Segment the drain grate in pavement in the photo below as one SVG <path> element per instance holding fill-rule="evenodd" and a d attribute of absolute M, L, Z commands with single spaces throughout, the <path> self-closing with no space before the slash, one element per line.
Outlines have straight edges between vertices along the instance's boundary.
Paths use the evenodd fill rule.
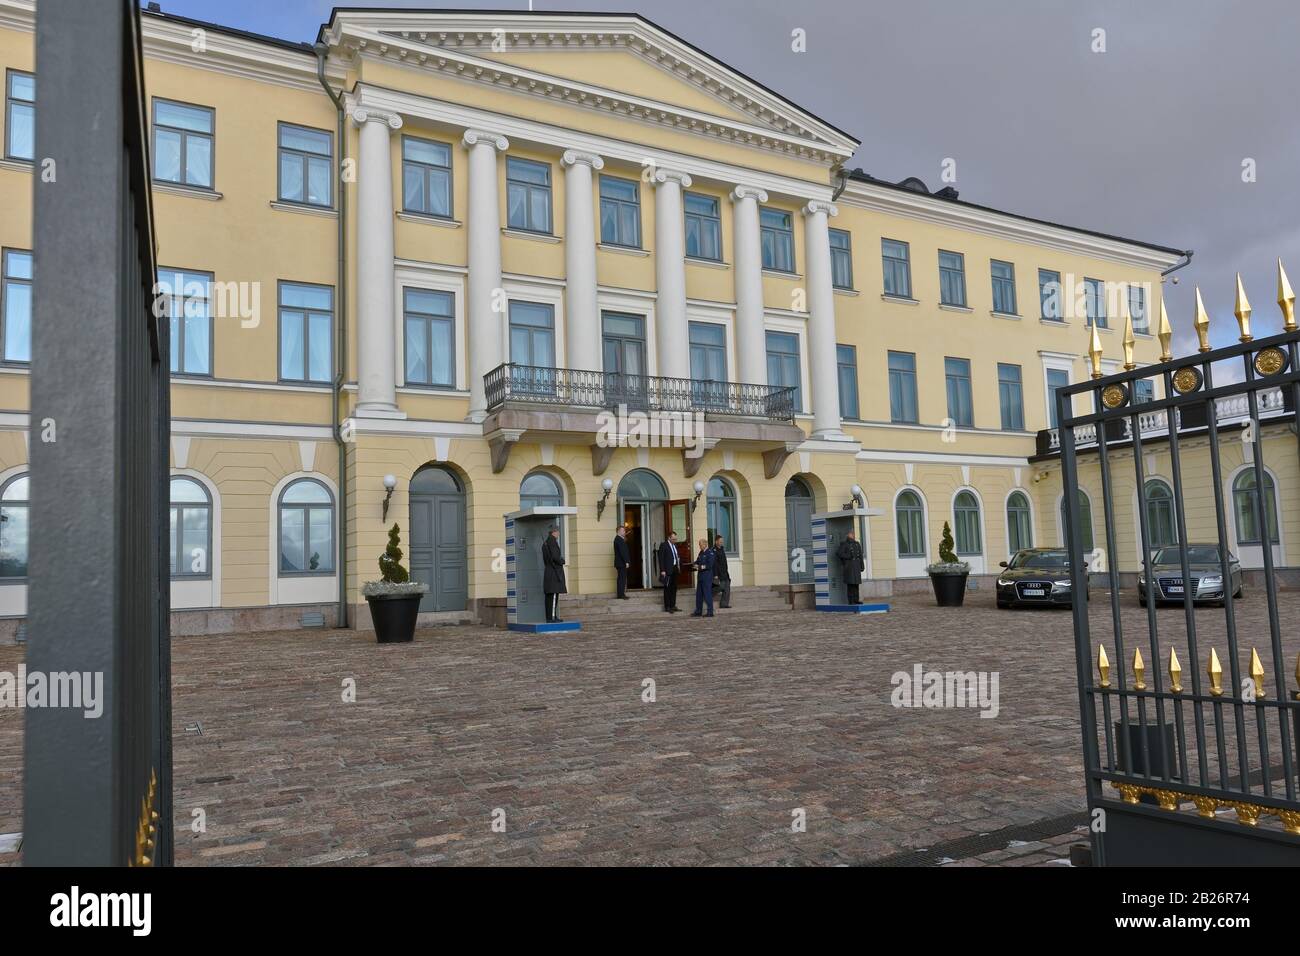
<path fill-rule="evenodd" d="M 957 861 L 993 851 L 1005 849 L 1013 842 L 1031 842 L 1071 832 L 1077 827 L 1087 825 L 1088 817 L 1087 812 L 1079 812 L 1019 825 L 1014 825 L 987 833 L 964 837 L 921 850 L 906 851 L 859 864 L 868 867 L 928 867 Z"/>

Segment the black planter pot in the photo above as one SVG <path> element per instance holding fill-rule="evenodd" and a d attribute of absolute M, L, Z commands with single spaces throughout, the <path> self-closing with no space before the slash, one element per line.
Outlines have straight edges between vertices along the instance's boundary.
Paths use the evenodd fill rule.
<path fill-rule="evenodd" d="M 956 574 L 941 574 L 931 573 L 930 576 L 938 607 L 959 607 L 963 605 L 967 584 L 968 573 Z"/>
<path fill-rule="evenodd" d="M 422 595 L 417 593 L 409 595 L 384 595 L 366 596 L 375 629 L 377 643 L 393 643 L 412 642 Z"/>

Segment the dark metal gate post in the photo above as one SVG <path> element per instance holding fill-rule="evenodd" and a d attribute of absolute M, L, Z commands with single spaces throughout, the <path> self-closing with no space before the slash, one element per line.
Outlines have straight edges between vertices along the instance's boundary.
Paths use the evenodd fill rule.
<path fill-rule="evenodd" d="M 171 862 L 169 596 L 166 528 L 169 402 L 168 327 L 152 314 L 155 267 L 139 10 L 133 0 L 41 0 L 36 18 L 36 155 L 34 177 L 34 310 L 29 439 L 32 476 L 28 664 L 29 673 L 78 675 L 102 682 L 101 716 L 87 716 L 85 707 L 29 707 L 25 712 L 24 863 L 31 865 L 134 865 Z"/>

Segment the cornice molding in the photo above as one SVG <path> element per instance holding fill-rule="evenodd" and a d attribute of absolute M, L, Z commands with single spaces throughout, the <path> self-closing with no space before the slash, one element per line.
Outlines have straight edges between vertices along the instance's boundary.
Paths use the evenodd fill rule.
<path fill-rule="evenodd" d="M 624 50 L 750 118 L 767 132 L 806 142 L 820 143 L 830 153 L 850 156 L 861 143 L 748 78 L 639 17 L 565 14 L 517 16 L 507 11 L 448 11 L 345 10 L 337 12 L 322 38 L 332 47 L 349 48 L 360 42 L 407 48 L 384 51 L 401 59 L 426 53 L 467 58 L 465 62 L 514 73 L 515 68 L 484 56 L 510 50 L 528 51 Z M 616 91 L 600 90 L 606 97 L 628 99 Z M 546 77 L 551 83 L 570 84 L 558 77 Z M 725 118 L 703 113 L 716 122 L 730 122 Z M 653 105 L 670 110 L 680 109 L 663 104 Z"/>
<path fill-rule="evenodd" d="M 833 191 L 829 185 L 715 161 L 702 154 L 689 154 L 647 149 L 644 144 L 614 139 L 579 130 L 556 126 L 521 117 L 502 114 L 403 91 L 359 83 L 347 99 L 349 109 L 374 107 L 433 122 L 471 130 L 492 130 L 492 134 L 525 143 L 550 147 L 560 152 L 570 149 L 599 155 L 607 162 L 615 160 L 640 167 L 649 164 L 657 170 L 675 170 L 691 177 L 731 186 L 741 182 L 761 188 L 769 193 L 798 200 L 828 199 Z"/>
<path fill-rule="evenodd" d="M 851 180 L 838 202 L 883 213 L 952 228 L 963 229 L 1001 239 L 1029 244 L 1151 270 L 1164 270 L 1182 257 L 1135 244 L 1084 233 L 1064 227 L 1029 221 L 1007 214 L 964 206 L 921 194 Z"/>

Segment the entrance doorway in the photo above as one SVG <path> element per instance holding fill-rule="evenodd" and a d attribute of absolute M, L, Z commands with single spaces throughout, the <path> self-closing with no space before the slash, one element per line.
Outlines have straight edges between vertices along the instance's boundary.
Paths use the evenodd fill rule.
<path fill-rule="evenodd" d="M 424 466 L 413 477 L 410 488 L 410 528 L 409 541 L 411 578 L 427 585 L 428 589 L 421 600 L 420 611 L 458 611 L 466 609 L 468 599 L 466 533 L 466 506 L 464 490 L 456 476 L 440 466 Z"/>
<path fill-rule="evenodd" d="M 812 554 L 813 548 L 811 520 L 814 509 L 814 499 L 810 489 L 804 480 L 796 476 L 788 481 L 785 491 L 787 527 L 787 559 L 789 563 L 789 583 L 794 584 L 812 583 L 813 579 Z"/>
<path fill-rule="evenodd" d="M 626 529 L 630 558 L 628 587 L 635 589 L 646 589 L 662 586 L 659 579 L 658 548 L 671 530 L 678 533 L 677 547 L 681 566 L 685 569 L 691 560 L 689 505 L 687 500 L 670 500 L 665 485 L 658 475 L 648 469 L 636 469 L 625 475 L 618 486 L 619 512 Z M 683 570 L 678 577 L 678 584 L 689 586 L 691 579 L 689 571 Z"/>

